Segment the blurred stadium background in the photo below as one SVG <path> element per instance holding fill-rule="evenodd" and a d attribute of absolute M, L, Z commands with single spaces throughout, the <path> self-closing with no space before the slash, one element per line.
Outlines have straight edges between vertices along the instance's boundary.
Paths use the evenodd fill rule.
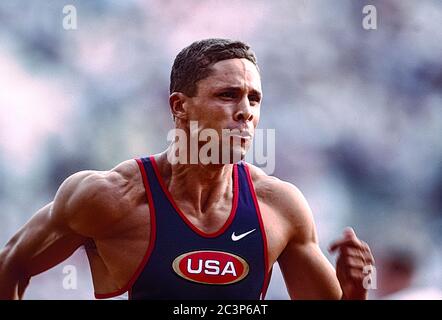
<path fill-rule="evenodd" d="M 260 127 L 276 129 L 276 176 L 298 185 L 314 211 L 321 246 L 326 253 L 329 242 L 340 235 L 345 226 L 352 225 L 360 237 L 370 243 L 378 262 L 378 289 L 370 291 L 371 298 L 442 298 L 442 64 L 442 1 L 384 0 L 360 1 L 348 0 L 208 1 L 112 0 L 79 1 L 7 0 L 0 3 L 0 246 L 4 245 L 17 229 L 27 221 L 35 211 L 51 200 L 61 182 L 72 173 L 85 169 L 107 170 L 126 159 L 159 152 L 167 146 L 166 135 L 172 124 L 168 106 L 169 73 L 174 57 L 181 48 L 200 38 L 223 37 L 243 40 L 251 44 L 257 54 L 262 74 L 264 97 Z M 93 299 L 93 290 L 84 250 L 78 250 L 70 259 L 49 271 L 32 279 L 26 299 Z M 276 266 L 268 294 L 268 299 L 288 299 L 282 278 Z M 376 5 L 378 30 L 362 29 L 362 7 L 367 4 Z M 63 6 L 73 4 L 77 10 L 78 28 L 70 31 L 63 28 Z M 63 290 L 63 267 L 73 265 L 77 268 L 78 286 L 76 290 Z M 383 265 L 389 265 L 390 275 L 382 275 Z M 325 253 L 332 262 L 335 258 Z"/>

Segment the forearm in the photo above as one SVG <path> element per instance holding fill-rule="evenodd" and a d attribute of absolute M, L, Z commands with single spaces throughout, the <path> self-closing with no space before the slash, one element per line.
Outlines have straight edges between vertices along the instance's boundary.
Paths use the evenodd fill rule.
<path fill-rule="evenodd" d="M 364 291 L 366 292 L 358 293 L 360 294 L 352 296 L 346 295 L 344 292 L 342 295 L 341 300 L 368 300 L 368 292 Z"/>
<path fill-rule="evenodd" d="M 335 274 L 334 268 L 322 253 L 316 243 L 311 242 L 306 244 L 300 245 L 293 244 L 285 249 L 287 250 L 280 256 L 278 261 L 286 283 L 289 294 L 292 299 L 310 300 L 338 300 L 342 298 L 342 291 L 338 280 Z"/>
<path fill-rule="evenodd" d="M 4 270 L 0 271 L 0 300 L 17 300 L 22 298 L 18 295 L 19 279 L 15 279 L 11 277 L 8 273 L 3 272 L 3 271 Z"/>
<path fill-rule="evenodd" d="M 0 300 L 22 299 L 25 290 L 29 282 L 29 277 L 25 276 L 21 269 L 11 263 L 7 258 L 5 252 L 0 255 Z"/>

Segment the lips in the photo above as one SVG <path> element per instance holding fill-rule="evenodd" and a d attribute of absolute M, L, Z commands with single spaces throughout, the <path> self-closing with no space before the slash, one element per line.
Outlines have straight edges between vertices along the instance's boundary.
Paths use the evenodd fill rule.
<path fill-rule="evenodd" d="M 253 137 L 252 135 L 249 131 L 243 130 L 242 131 L 238 129 L 227 129 L 230 130 L 229 136 L 233 137 L 237 137 L 242 139 L 249 140 Z"/>
<path fill-rule="evenodd" d="M 243 135 L 231 134 L 230 137 L 235 137 L 245 140 L 250 140 L 252 137 L 249 135 Z"/>

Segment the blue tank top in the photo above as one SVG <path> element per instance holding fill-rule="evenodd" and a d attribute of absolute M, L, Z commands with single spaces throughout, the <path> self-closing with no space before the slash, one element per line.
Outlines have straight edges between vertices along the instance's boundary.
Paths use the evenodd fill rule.
<path fill-rule="evenodd" d="M 184 215 L 174 201 L 163 180 L 153 157 L 136 159 L 142 175 L 150 210 L 151 233 L 149 246 L 143 260 L 129 284 L 123 290 L 129 292 L 129 299 L 150 299 L 155 300 L 186 299 L 223 299 L 230 300 L 234 299 L 253 300 L 264 299 L 270 276 L 268 269 L 267 241 L 258 204 L 249 171 L 245 161 L 235 164 L 233 170 L 233 198 L 231 212 L 225 224 L 215 233 L 205 233 L 195 227 Z M 120 293 L 96 295 L 98 298 L 111 297 Z"/>

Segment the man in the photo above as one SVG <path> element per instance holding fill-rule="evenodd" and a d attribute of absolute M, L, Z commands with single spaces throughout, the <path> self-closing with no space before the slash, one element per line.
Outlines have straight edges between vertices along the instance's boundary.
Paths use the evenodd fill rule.
<path fill-rule="evenodd" d="M 172 68 L 169 104 L 176 128 L 186 133 L 188 143 L 192 133 L 191 122 L 197 121 L 197 132 L 209 129 L 220 135 L 226 129 L 231 130 L 230 137 L 219 145 L 222 153 L 228 145 L 228 162 L 220 154 L 209 164 L 198 158 L 197 164 L 175 161 L 178 153 L 191 157 L 203 147 L 199 143 L 197 150 L 176 148 L 180 139 L 175 139 L 166 151 L 151 157 L 126 161 L 106 172 L 86 171 L 74 174 L 61 185 L 53 201 L 38 211 L 31 219 L 7 244 L 1 253 L 0 276 L 0 297 L 4 299 L 22 298 L 30 278 L 62 262 L 81 246 L 85 246 L 90 264 L 96 298 L 107 298 L 128 292 L 132 299 L 258 299 L 264 297 L 273 263 L 279 262 L 290 296 L 294 299 L 365 299 L 368 294 L 363 284 L 365 267 L 373 263 L 373 258 L 367 245 L 356 237 L 352 229 L 345 230 L 344 237 L 330 247 L 340 252 L 336 272 L 319 248 L 312 214 L 301 192 L 291 184 L 267 175 L 259 169 L 242 161 L 237 163 L 231 159 L 237 157 L 243 158 L 250 143 L 259 120 L 262 95 L 260 76 L 254 53 L 242 42 L 219 39 L 209 39 L 193 43 L 179 53 Z"/>

